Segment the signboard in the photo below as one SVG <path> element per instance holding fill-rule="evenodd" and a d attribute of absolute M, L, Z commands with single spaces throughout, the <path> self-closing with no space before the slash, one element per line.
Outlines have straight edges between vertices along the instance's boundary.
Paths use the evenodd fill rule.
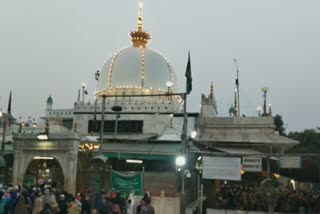
<path fill-rule="evenodd" d="M 114 192 L 120 192 L 125 195 L 130 193 L 134 191 L 135 195 L 143 195 L 143 175 L 141 172 L 137 172 L 133 174 L 124 174 L 114 171 L 112 171 L 112 177 L 111 186 L 111 190 Z"/>
<path fill-rule="evenodd" d="M 203 178 L 206 179 L 210 179 L 231 180 L 241 180 L 241 176 L 240 172 L 241 168 L 241 160 L 240 158 L 230 157 L 214 157 L 207 156 L 203 157 Z"/>
<path fill-rule="evenodd" d="M 280 157 L 280 168 L 301 168 L 301 157 L 299 156 L 282 156 L 284 157 Z"/>
<path fill-rule="evenodd" d="M 246 172 L 261 172 L 262 170 L 262 159 L 257 157 L 243 157 L 242 160 L 242 169 Z"/>

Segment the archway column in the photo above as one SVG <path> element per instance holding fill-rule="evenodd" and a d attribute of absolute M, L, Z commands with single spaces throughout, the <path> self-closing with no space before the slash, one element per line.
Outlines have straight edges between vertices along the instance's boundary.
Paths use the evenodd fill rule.
<path fill-rule="evenodd" d="M 23 182 L 24 170 L 25 167 L 23 166 L 25 161 L 24 160 L 21 156 L 21 151 L 19 150 L 15 150 L 14 153 L 13 171 L 13 177 L 12 184 L 15 185 L 22 185 Z"/>
<path fill-rule="evenodd" d="M 65 176 L 65 187 L 64 185 L 65 190 L 71 193 L 75 194 L 76 192 L 77 171 L 77 153 L 73 151 L 72 151 L 68 153 Z"/>

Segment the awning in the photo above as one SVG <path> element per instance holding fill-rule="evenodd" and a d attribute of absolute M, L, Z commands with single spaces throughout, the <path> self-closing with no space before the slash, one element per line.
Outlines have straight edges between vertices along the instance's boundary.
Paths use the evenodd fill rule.
<path fill-rule="evenodd" d="M 107 143 L 102 145 L 101 152 L 104 155 L 108 158 L 127 159 L 132 159 L 153 160 L 163 160 L 174 159 L 180 152 L 181 148 L 181 144 L 152 144 L 122 143 Z"/>
<path fill-rule="evenodd" d="M 152 133 L 150 134 L 118 134 L 116 139 L 119 140 L 138 140 L 136 141 L 143 140 L 155 139 L 157 138 L 157 134 L 152 134 Z M 84 142 L 99 142 L 100 136 L 101 135 L 97 135 L 93 136 L 89 135 L 81 138 L 81 141 Z M 111 140 L 115 137 L 113 133 L 111 134 L 104 134 L 103 139 L 106 140 Z"/>
<path fill-rule="evenodd" d="M 181 136 L 177 133 L 165 133 L 163 134 L 156 140 L 161 141 L 180 141 L 181 143 Z"/>
<path fill-rule="evenodd" d="M 224 152 L 231 154 L 248 155 L 261 155 L 264 154 L 256 150 L 248 148 L 236 148 L 220 147 L 213 147 L 214 149 Z"/>
<path fill-rule="evenodd" d="M 95 159 L 103 161 L 104 163 L 109 159 L 104 155 L 99 155 L 95 156 L 91 159 Z"/>
<path fill-rule="evenodd" d="M 90 142 L 99 142 L 98 138 L 100 137 L 98 136 L 85 136 L 85 137 L 81 139 L 81 141 Z"/>
<path fill-rule="evenodd" d="M 201 142 L 212 142 L 233 143 L 242 143 L 263 144 L 281 144 L 294 145 L 299 143 L 300 142 L 278 135 L 274 134 L 270 134 L 246 133 L 225 133 L 221 134 L 215 133 L 206 133 L 198 140 Z"/>

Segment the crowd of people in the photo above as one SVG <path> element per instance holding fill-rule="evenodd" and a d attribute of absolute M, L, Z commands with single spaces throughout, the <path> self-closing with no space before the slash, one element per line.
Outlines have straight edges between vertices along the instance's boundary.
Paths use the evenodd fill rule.
<path fill-rule="evenodd" d="M 216 199 L 216 207 L 219 209 L 248 210 L 253 211 L 261 211 L 268 212 L 270 209 L 276 212 L 285 213 L 320 213 L 320 194 L 309 191 L 303 191 L 295 190 L 291 188 L 276 188 L 269 191 L 263 189 L 256 186 L 227 185 L 223 185 L 221 188 L 216 190 L 217 195 Z"/>
<path fill-rule="evenodd" d="M 127 200 L 124 199 L 119 192 L 98 192 L 94 194 L 88 193 L 78 193 L 74 195 L 64 191 L 59 191 L 49 185 L 43 185 L 39 187 L 34 187 L 29 190 L 25 190 L 19 186 L 15 186 L 9 185 L 8 187 L 0 188 L 0 214 L 92 214 L 131 214 L 135 213 L 140 214 L 154 214 L 155 212 L 153 207 L 151 204 L 151 199 L 149 195 L 145 194 L 138 205 L 139 206 L 135 206 L 133 193 L 130 193 Z"/>

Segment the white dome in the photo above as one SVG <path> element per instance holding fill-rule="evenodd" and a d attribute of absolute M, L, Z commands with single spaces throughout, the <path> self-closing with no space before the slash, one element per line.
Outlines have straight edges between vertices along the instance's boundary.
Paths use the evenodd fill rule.
<path fill-rule="evenodd" d="M 167 90 L 167 82 L 173 82 L 172 90 L 176 92 L 176 79 L 172 67 L 162 55 L 155 51 L 146 48 L 138 47 L 130 47 L 121 50 L 103 65 L 100 71 L 100 76 L 98 82 L 98 92 L 99 92 L 114 88 L 130 88 Z"/>

